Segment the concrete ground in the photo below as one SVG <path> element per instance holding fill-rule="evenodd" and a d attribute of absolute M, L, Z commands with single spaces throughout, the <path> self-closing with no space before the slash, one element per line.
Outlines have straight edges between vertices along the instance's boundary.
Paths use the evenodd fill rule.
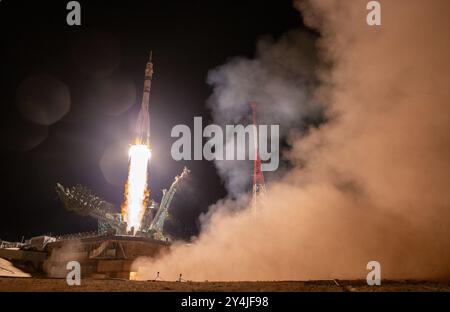
<path fill-rule="evenodd" d="M 368 286 L 364 280 L 344 281 L 274 281 L 252 282 L 190 282 L 134 281 L 115 279 L 100 280 L 90 279 L 82 280 L 81 286 L 68 286 L 65 279 L 35 278 L 0 277 L 0 292 L 17 291 L 29 291 L 33 292 L 60 291 L 130 291 L 139 292 L 166 291 L 197 292 L 202 291 L 209 292 L 234 291 L 241 292 L 252 291 L 275 292 L 279 291 L 298 292 L 324 291 L 331 292 L 356 291 L 397 291 L 406 292 L 410 291 L 431 292 L 439 291 L 450 292 L 450 282 L 412 281 L 383 281 L 381 286 Z"/>

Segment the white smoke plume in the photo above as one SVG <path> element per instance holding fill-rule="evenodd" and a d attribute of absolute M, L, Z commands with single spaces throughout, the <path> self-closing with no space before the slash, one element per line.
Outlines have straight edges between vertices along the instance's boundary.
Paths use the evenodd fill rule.
<path fill-rule="evenodd" d="M 43 264 L 43 269 L 47 276 L 54 278 L 66 278 L 68 271 L 66 267 L 67 263 L 71 261 L 79 261 L 83 258 L 82 245 L 80 239 L 73 239 L 71 240 L 64 241 L 57 247 L 51 249 L 50 254 Z"/>
<path fill-rule="evenodd" d="M 320 59 L 327 63 L 315 69 L 321 83 L 314 91 L 315 102 L 305 103 L 308 88 L 296 87 L 297 80 L 280 79 L 277 88 L 270 89 L 272 78 L 264 69 L 256 74 L 257 82 L 246 77 L 252 76 L 242 64 L 259 64 L 264 57 L 260 55 L 256 60 L 232 61 L 216 73 L 225 73 L 239 82 L 224 84 L 216 83 L 215 96 L 219 99 L 212 110 L 227 121 L 246 114 L 243 103 L 260 94 L 255 100 L 263 103 L 266 96 L 271 99 L 266 102 L 283 109 L 277 116 L 275 107 L 271 112 L 278 121 L 290 122 L 293 128 L 298 127 L 298 119 L 282 118 L 294 114 L 300 117 L 314 110 L 315 103 L 323 103 L 326 123 L 304 131 L 286 132 L 291 148 L 285 155 L 293 167 L 280 180 L 269 183 L 265 205 L 256 216 L 245 211 L 230 213 L 235 204 L 231 199 L 219 203 L 199 237 L 189 245 L 175 244 L 169 254 L 157 259 L 142 259 L 135 262 L 141 278 L 152 278 L 158 270 L 167 277 L 182 274 L 188 280 L 285 280 L 365 278 L 367 262 L 374 260 L 381 262 L 382 278 L 435 279 L 450 279 L 450 191 L 450 88 L 450 20 L 446 17 L 450 9 L 450 2 L 446 0 L 398 0 L 382 1 L 382 27 L 369 27 L 366 23 L 366 1 L 354 0 L 295 1 L 308 25 L 320 33 L 318 44 Z M 291 59 L 293 70 L 300 72 L 304 69 L 294 53 Z M 294 51 L 298 42 L 289 40 L 281 50 Z M 298 91 L 297 96 L 282 96 L 278 89 Z M 223 175 L 231 189 L 234 185 L 230 176 Z M 274 123 L 269 113 L 263 117 L 267 123 Z M 273 49 L 281 44 L 275 42 Z"/>
<path fill-rule="evenodd" d="M 208 81 L 214 88 L 213 94 L 208 101 L 208 106 L 211 110 L 215 124 L 223 125 L 247 124 L 251 123 L 251 112 L 249 103 L 253 101 L 257 102 L 257 124 L 280 125 L 280 137 L 285 137 L 290 129 L 304 126 L 305 118 L 318 118 L 321 108 L 312 96 L 317 81 L 314 70 L 317 62 L 315 52 L 315 36 L 309 33 L 298 31 L 291 31 L 275 42 L 270 38 L 261 39 L 258 43 L 255 60 L 241 57 L 234 58 L 228 63 L 209 72 Z M 249 161 L 217 160 L 215 164 L 226 185 L 229 195 L 235 198 L 248 191 L 251 180 L 253 162 Z"/>

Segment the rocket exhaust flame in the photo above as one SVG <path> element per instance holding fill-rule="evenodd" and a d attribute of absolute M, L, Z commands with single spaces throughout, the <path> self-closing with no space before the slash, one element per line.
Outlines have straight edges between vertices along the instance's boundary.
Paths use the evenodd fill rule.
<path fill-rule="evenodd" d="M 132 145 L 129 150 L 129 170 L 127 183 L 125 193 L 125 201 L 122 212 L 127 223 L 127 231 L 133 230 L 133 234 L 140 229 L 142 219 L 146 206 L 146 201 L 148 197 L 147 182 L 147 171 L 148 163 L 151 157 L 151 152 L 148 146 L 144 145 Z"/>

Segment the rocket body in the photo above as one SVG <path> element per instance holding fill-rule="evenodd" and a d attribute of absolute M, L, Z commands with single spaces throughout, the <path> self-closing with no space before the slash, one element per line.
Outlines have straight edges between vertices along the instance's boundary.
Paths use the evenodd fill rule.
<path fill-rule="evenodd" d="M 135 144 L 144 145 L 150 146 L 150 129 L 149 106 L 150 97 L 152 78 L 153 72 L 152 53 L 150 52 L 149 60 L 146 66 L 145 72 L 145 76 L 143 94 L 141 106 L 136 126 L 136 133 Z"/>

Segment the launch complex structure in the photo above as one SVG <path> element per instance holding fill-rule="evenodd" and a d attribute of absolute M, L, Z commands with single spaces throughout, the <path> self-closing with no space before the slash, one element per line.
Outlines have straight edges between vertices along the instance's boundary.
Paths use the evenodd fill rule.
<path fill-rule="evenodd" d="M 67 188 L 58 183 L 56 187 L 57 194 L 67 210 L 75 212 L 81 215 L 85 215 L 90 216 L 98 220 L 98 235 L 122 235 L 144 237 L 152 238 L 158 240 L 168 241 L 169 239 L 164 233 L 164 224 L 169 214 L 169 207 L 180 184 L 189 175 L 189 171 L 186 167 L 179 176 L 175 177 L 174 181 L 168 190 L 164 189 L 161 204 L 149 198 L 149 192 L 147 182 L 141 183 L 141 192 L 144 192 L 136 199 L 143 201 L 135 204 L 140 207 L 132 207 L 141 210 L 136 212 L 138 219 L 136 224 L 127 224 L 127 214 L 131 214 L 130 209 L 130 201 L 135 200 L 130 196 L 132 185 L 136 181 L 130 181 L 130 178 L 137 180 L 142 179 L 147 180 L 147 164 L 150 159 L 151 154 L 150 147 L 150 121 L 149 108 L 152 78 L 153 78 L 153 71 L 152 52 L 150 52 L 150 56 L 146 66 L 142 101 L 136 125 L 134 141 L 129 154 L 143 149 L 147 149 L 148 159 L 143 159 L 144 164 L 135 170 L 139 171 L 137 177 L 131 177 L 131 172 L 134 160 L 130 158 L 129 179 L 125 188 L 125 200 L 120 213 L 114 205 L 95 195 L 86 187 L 81 185 L 77 185 L 73 187 Z"/>
<path fill-rule="evenodd" d="M 189 170 L 185 167 L 180 175 L 176 177 L 168 190 L 164 189 L 160 204 L 151 198 L 147 182 L 148 174 L 148 163 L 151 157 L 150 118 L 149 111 L 150 96 L 153 73 L 152 53 L 151 52 L 146 67 L 142 101 L 136 125 L 134 141 L 129 152 L 129 169 L 124 202 L 120 208 L 97 196 L 85 186 L 81 185 L 66 187 L 57 182 L 56 189 L 59 198 L 67 210 L 83 216 L 89 216 L 97 219 L 98 225 L 96 232 L 64 235 L 45 235 L 34 237 L 22 243 L 12 243 L 0 240 L 0 257 L 36 271 L 42 272 L 51 277 L 65 277 L 67 273 L 66 266 L 69 261 L 79 261 L 83 277 L 106 278 L 119 278 L 132 279 L 136 278 L 136 269 L 131 265 L 139 257 L 155 257 L 169 248 L 171 239 L 164 231 L 164 225 L 169 215 L 169 209 L 176 192 L 182 182 L 189 175 Z M 255 213 L 263 200 L 265 189 L 264 179 L 259 152 L 256 118 L 256 103 L 250 103 L 252 111 L 255 140 L 255 155 L 253 175 L 253 188 L 252 209 Z"/>
<path fill-rule="evenodd" d="M 170 247 L 170 238 L 164 231 L 164 225 L 169 215 L 169 209 L 176 192 L 182 182 L 189 175 L 189 170 L 185 167 L 181 174 L 175 178 L 168 190 L 164 189 L 162 198 L 160 203 L 150 198 L 147 180 L 148 176 L 148 163 L 151 157 L 150 124 L 149 108 L 151 87 L 153 73 L 152 52 L 146 66 L 142 102 L 136 125 L 134 139 L 129 151 L 129 164 L 128 179 L 125 187 L 124 202 L 120 208 L 95 195 L 87 187 L 80 185 L 65 187 L 57 182 L 56 189 L 59 198 L 67 210 L 81 215 L 95 218 L 98 223 L 97 231 L 93 232 L 64 235 L 45 235 L 34 237 L 24 242 L 18 243 L 13 243 L 0 240 L 0 257 L 12 262 L 33 272 L 40 272 L 50 277 L 65 277 L 67 273 L 66 265 L 70 261 L 76 261 L 80 263 L 82 277 L 105 278 L 115 278 L 134 279 L 136 274 L 132 264 L 138 257 L 154 257 Z"/>

